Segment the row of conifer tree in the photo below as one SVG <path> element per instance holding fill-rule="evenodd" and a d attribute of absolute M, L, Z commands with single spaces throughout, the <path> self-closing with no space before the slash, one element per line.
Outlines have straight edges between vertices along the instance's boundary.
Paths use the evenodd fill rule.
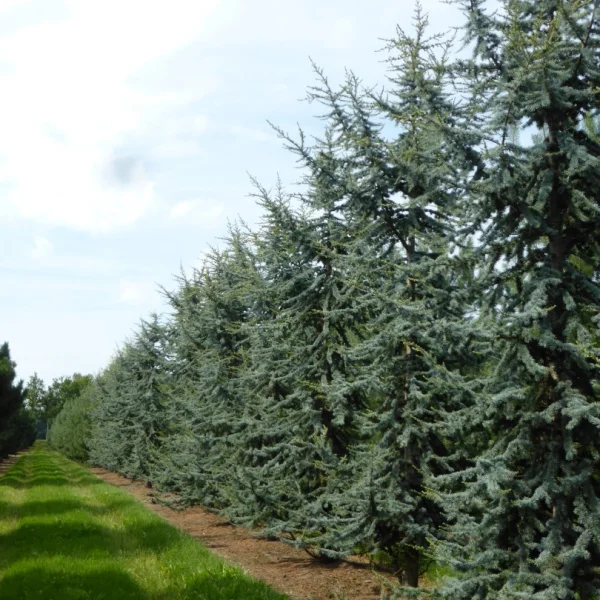
<path fill-rule="evenodd" d="M 263 216 L 259 228 L 233 225 L 219 247 L 208 254 L 203 268 L 178 277 L 177 290 L 167 293 L 171 312 L 145 320 L 85 396 L 86 442 L 91 462 L 177 494 L 181 502 L 199 503 L 223 512 L 236 522 L 256 526 L 326 559 L 363 553 L 393 568 L 405 586 L 414 587 L 432 559 L 446 565 L 452 574 L 439 593 L 454 599 L 587 600 L 600 597 L 600 140 L 600 30 L 597 0 L 501 0 L 493 12 L 483 0 L 459 1 L 466 22 L 456 39 L 428 34 L 427 17 L 417 10 L 411 35 L 399 28 L 387 45 L 388 81 L 385 90 L 365 89 L 353 73 L 334 88 L 321 70 L 308 94 L 323 114 L 323 134 L 315 139 L 276 130 L 303 168 L 303 181 L 289 191 L 279 183 L 272 190 L 253 182 Z M 75 430 L 66 416 L 57 422 L 64 432 Z"/>

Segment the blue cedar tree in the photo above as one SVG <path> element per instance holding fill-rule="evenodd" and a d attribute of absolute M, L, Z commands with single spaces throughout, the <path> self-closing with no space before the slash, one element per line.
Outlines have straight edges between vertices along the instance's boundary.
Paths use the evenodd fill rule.
<path fill-rule="evenodd" d="M 346 455 L 355 435 L 354 413 L 365 402 L 360 393 L 342 385 L 348 374 L 343 352 L 360 323 L 360 317 L 345 294 L 344 275 L 338 268 L 347 232 L 331 210 L 316 211 L 311 199 L 337 193 L 328 181 L 319 180 L 325 168 L 315 166 L 307 181 L 307 191 L 296 199 L 303 204 L 303 211 L 294 211 L 281 189 L 273 196 L 259 185 L 257 193 L 266 215 L 256 243 L 258 261 L 263 267 L 264 303 L 260 321 L 250 336 L 248 379 L 255 403 L 251 405 L 255 412 L 246 416 L 254 421 L 248 429 L 251 453 L 240 472 L 240 489 L 249 488 L 256 505 L 247 507 L 250 516 L 263 521 L 270 531 L 290 535 L 299 546 L 312 546 L 311 537 L 305 514 L 307 499 L 324 504 L 328 472 Z M 316 161 L 328 161 L 326 154 L 321 152 Z"/>
<path fill-rule="evenodd" d="M 246 284 L 246 265 L 249 250 L 246 246 L 240 228 L 232 227 L 224 249 L 210 251 L 202 269 L 195 272 L 191 279 L 182 276 L 179 292 L 169 295 L 175 311 L 177 338 L 175 346 L 175 372 L 179 380 L 175 390 L 178 396 L 174 401 L 169 418 L 177 424 L 167 442 L 167 449 L 171 454 L 173 475 L 178 490 L 186 501 L 199 502 L 221 510 L 228 506 L 227 485 L 240 429 L 244 427 L 242 417 L 246 400 L 244 390 L 240 388 L 240 373 L 242 369 L 245 340 L 242 326 L 249 317 L 249 302 Z"/>
<path fill-rule="evenodd" d="M 496 321 L 498 361 L 484 407 L 473 415 L 473 425 L 487 433 L 490 441 L 474 466 L 448 478 L 450 483 L 464 482 L 464 490 L 446 497 L 447 508 L 456 520 L 448 552 L 461 576 L 447 584 L 447 597 L 457 599 L 486 598 L 552 600 L 557 598 L 587 600 L 600 595 L 600 478 L 600 410 L 599 397 L 600 353 L 596 328 L 600 304 L 600 288 L 597 274 L 600 268 L 600 146 L 585 121 L 599 114 L 600 38 L 598 3 L 586 0 L 502 1 L 498 11 L 487 10 L 485 1 L 460 2 L 467 18 L 466 41 L 474 49 L 471 59 L 457 62 L 457 70 L 481 124 L 482 177 L 471 185 L 468 198 L 474 224 L 479 223 L 482 278 L 487 287 L 484 305 Z"/>
<path fill-rule="evenodd" d="M 449 442 L 444 413 L 472 406 L 478 382 L 473 376 L 480 360 L 473 352 L 482 336 L 473 320 L 465 317 L 472 304 L 468 288 L 469 266 L 454 256 L 452 237 L 461 222 L 459 207 L 464 188 L 478 155 L 469 148 L 472 141 L 458 129 L 460 111 L 449 99 L 445 41 L 438 37 L 426 37 L 427 19 L 418 10 L 414 40 L 399 29 L 390 47 L 392 93 L 386 96 L 362 91 L 356 78 L 351 73 L 341 91 L 333 92 L 324 76 L 310 95 L 326 106 L 338 158 L 345 166 L 338 210 L 341 219 L 363 233 L 366 242 L 356 237 L 346 259 L 355 280 L 363 282 L 360 305 L 369 306 L 368 335 L 363 335 L 348 353 L 348 361 L 360 366 L 353 379 L 371 392 L 367 410 L 359 411 L 361 430 L 344 478 L 355 483 L 336 495 L 337 514 L 323 538 L 334 541 L 347 553 L 358 547 L 369 552 L 386 551 L 401 580 L 409 586 L 417 586 L 421 558 L 432 537 L 437 537 L 443 520 L 439 508 L 425 492 L 431 475 L 448 467 Z M 381 122 L 392 121 L 400 129 L 390 141 L 384 137 Z"/>
<path fill-rule="evenodd" d="M 97 400 L 92 409 L 92 432 L 89 445 L 91 462 L 121 473 L 127 476 L 141 479 L 150 484 L 159 476 L 162 470 L 159 466 L 163 433 L 166 427 L 163 388 L 165 384 L 169 341 L 169 328 L 162 324 L 157 315 L 151 315 L 150 320 L 142 322 L 133 339 L 127 343 L 97 381 Z"/>

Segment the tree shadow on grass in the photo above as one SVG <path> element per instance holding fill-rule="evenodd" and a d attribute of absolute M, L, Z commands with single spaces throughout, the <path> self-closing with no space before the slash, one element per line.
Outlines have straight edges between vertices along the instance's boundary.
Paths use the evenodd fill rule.
<path fill-rule="evenodd" d="M 209 599 L 216 600 L 250 599 L 255 600 L 285 600 L 286 596 L 278 594 L 262 582 L 241 577 L 239 572 L 227 567 L 220 570 L 211 570 L 195 576 L 185 584 L 170 588 L 160 595 L 150 594 L 139 586 L 133 578 L 124 570 L 108 566 L 89 572 L 78 572 L 76 568 L 66 569 L 50 566 L 46 568 L 27 566 L 6 574 L 0 581 L 0 599 L 5 600 L 46 600 L 50 599 L 71 600 L 148 600 L 154 598 L 185 600 Z"/>
<path fill-rule="evenodd" d="M 138 585 L 131 576 L 121 569 L 109 567 L 83 573 L 55 568 L 26 567 L 9 573 L 0 579 L 0 599 L 5 600 L 46 600 L 50 599 L 63 600 L 145 600 L 149 597 Z"/>
<path fill-rule="evenodd" d="M 63 515 L 77 511 L 84 511 L 92 515 L 99 516 L 106 515 L 118 511 L 123 508 L 131 505 L 131 499 L 125 499 L 115 501 L 105 502 L 101 505 L 93 505 L 74 500 L 53 500 L 29 502 L 25 504 L 13 503 L 4 500 L 0 500 L 0 519 L 7 516 L 17 517 L 20 519 L 31 517 L 41 517 Z"/>
<path fill-rule="evenodd" d="M 80 520 L 63 520 L 59 518 L 49 523 L 23 522 L 16 528 L 7 533 L 0 535 L 0 570 L 19 562 L 33 557 L 40 558 L 66 558 L 66 565 L 70 559 L 114 559 L 118 557 L 125 558 L 147 551 L 162 553 L 181 540 L 182 533 L 165 523 L 153 519 L 149 522 L 134 522 L 122 528 L 112 528 L 96 523 L 92 519 Z"/>
<path fill-rule="evenodd" d="M 149 597 L 118 564 L 126 564 L 142 552 L 163 553 L 178 545 L 184 534 L 162 521 L 152 520 L 135 521 L 126 528 L 115 530 L 95 523 L 91 520 L 79 523 L 58 520 L 54 523 L 22 523 L 17 529 L 0 536 L 0 596 L 2 600 L 54 599 L 61 600 L 97 599 L 116 600 L 127 598 L 133 600 Z M 236 568 L 210 560 L 206 571 L 198 571 L 204 553 L 208 557 L 210 551 L 199 545 L 198 563 L 190 569 L 190 565 L 183 566 L 183 579 L 178 577 L 178 583 L 159 598 L 228 600 L 237 599 L 267 600 L 284 599 L 264 583 L 247 578 Z M 83 573 L 79 574 L 77 565 L 98 565 L 104 563 L 117 563 L 90 573 L 86 567 L 81 567 Z M 55 563 L 45 568 L 37 565 L 48 561 Z M 35 568 L 28 565 L 32 561 L 36 563 Z"/>
<path fill-rule="evenodd" d="M 32 477 L 27 477 L 24 471 L 11 471 L 0 478 L 0 487 L 6 487 L 16 489 L 30 489 L 44 485 L 56 487 L 73 486 L 86 486 L 102 484 L 103 483 L 99 478 L 84 473 L 73 477 L 68 476 L 63 470 L 57 470 L 35 469 L 35 475 Z"/>
<path fill-rule="evenodd" d="M 49 475 L 50 476 L 36 476 L 27 480 L 8 478 L 8 481 L 2 483 L 7 487 L 11 487 L 17 489 L 32 489 L 32 488 L 45 485 L 55 487 L 71 486 L 72 485 L 68 478 Z"/>
<path fill-rule="evenodd" d="M 221 600 L 243 599 L 254 600 L 282 600 L 286 597 L 276 593 L 264 583 L 246 578 L 239 570 L 211 559 L 206 562 L 206 570 L 202 571 L 203 553 L 207 558 L 210 552 L 200 544 L 192 564 L 182 554 L 181 575 L 176 583 L 159 595 L 144 590 L 122 566 L 141 553 L 160 554 L 181 548 L 183 533 L 151 514 L 133 507 L 139 503 L 128 497 L 110 500 L 102 505 L 91 505 L 73 498 L 58 499 L 52 498 L 19 503 L 0 499 L 0 517 L 18 518 L 17 527 L 0 535 L 0 600 L 54 599 L 67 600 L 139 600 L 153 598 L 192 600 L 198 598 Z M 104 484 L 100 479 L 84 471 L 75 473 L 40 464 L 33 464 L 18 465 L 0 480 L 0 486 L 21 489 L 46 485 L 55 486 Z M 94 518 L 114 511 L 121 526 L 112 527 Z"/>
<path fill-rule="evenodd" d="M 20 476 L 15 474 L 9 474 L 11 475 L 6 475 L 0 478 L 0 488 L 10 488 L 21 489 L 27 487 L 27 479 L 24 475 Z"/>

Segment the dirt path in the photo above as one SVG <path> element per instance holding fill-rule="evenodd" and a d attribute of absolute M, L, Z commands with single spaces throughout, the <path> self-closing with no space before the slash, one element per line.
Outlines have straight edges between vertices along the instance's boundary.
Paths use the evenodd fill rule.
<path fill-rule="evenodd" d="M 19 459 L 22 456 L 28 451 L 26 450 L 13 455 L 11 455 L 7 458 L 3 460 L 0 459 L 0 477 L 6 473 Z"/>
<path fill-rule="evenodd" d="M 281 542 L 255 538 L 244 528 L 232 526 L 216 515 L 200 507 L 193 507 L 179 512 L 153 502 L 152 491 L 141 482 L 129 480 L 117 474 L 98 468 L 90 468 L 92 472 L 103 480 L 128 492 L 153 511 L 200 541 L 212 551 L 227 560 L 240 566 L 253 576 L 266 582 L 295 600 L 378 600 L 388 597 L 382 589 L 383 576 L 375 573 L 366 565 L 339 562 L 334 564 L 322 564 L 310 558 L 304 551 L 293 548 Z"/>

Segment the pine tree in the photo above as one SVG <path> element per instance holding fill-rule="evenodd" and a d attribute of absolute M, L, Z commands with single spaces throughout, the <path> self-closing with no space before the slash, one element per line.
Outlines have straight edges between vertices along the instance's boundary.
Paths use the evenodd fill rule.
<path fill-rule="evenodd" d="M 496 322 L 498 361 L 482 408 L 473 413 L 473 426 L 487 432 L 489 443 L 474 465 L 449 479 L 451 483 L 465 482 L 464 490 L 445 498 L 456 521 L 449 553 L 462 576 L 449 583 L 446 593 L 452 599 L 490 598 L 552 600 L 557 598 L 587 600 L 600 595 L 600 480 L 598 476 L 600 461 L 600 355 L 597 332 L 600 298 L 598 275 L 600 267 L 600 146 L 585 122 L 599 111 L 600 51 L 599 3 L 586 0 L 502 1 L 499 11 L 486 10 L 484 1 L 461 2 L 467 18 L 466 41 L 473 49 L 473 57 L 456 65 L 465 90 L 470 90 L 472 111 L 479 115 L 483 164 L 482 177 L 470 186 L 468 202 L 472 210 L 472 222 L 480 226 L 479 248 L 483 280 L 488 289 L 483 306 Z"/>
<path fill-rule="evenodd" d="M 24 404 L 26 396 L 26 391 L 23 385 L 23 381 L 16 381 L 16 363 L 11 358 L 8 343 L 4 343 L 0 348 L 0 459 L 4 458 L 10 454 L 31 444 L 35 438 L 35 428 L 30 415 L 25 410 Z"/>
<path fill-rule="evenodd" d="M 238 429 L 231 439 L 234 450 L 232 457 L 232 468 L 225 484 L 228 504 L 226 513 L 233 521 L 249 526 L 262 526 L 284 518 L 286 508 L 270 479 L 271 467 L 280 463 L 281 444 L 285 443 L 287 430 L 277 417 L 279 408 L 291 389 L 289 370 L 279 368 L 280 361 L 285 360 L 285 354 L 281 354 L 282 331 L 277 321 L 282 298 L 279 284 L 283 275 L 280 268 L 289 274 L 293 264 L 288 254 L 278 252 L 276 248 L 282 241 L 280 236 L 275 247 L 269 247 L 260 233 L 247 232 L 244 245 L 244 261 L 240 260 L 238 273 L 245 292 L 246 318 L 240 329 L 244 342 L 237 374 L 238 390 L 244 401 Z"/>

